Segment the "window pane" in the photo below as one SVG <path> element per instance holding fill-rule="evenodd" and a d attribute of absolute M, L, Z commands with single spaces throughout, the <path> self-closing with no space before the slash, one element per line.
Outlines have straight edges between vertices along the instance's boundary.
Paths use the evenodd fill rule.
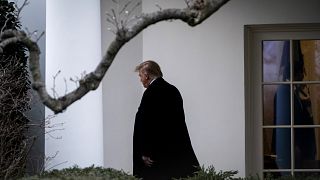
<path fill-rule="evenodd" d="M 263 125 L 274 125 L 275 121 L 274 116 L 274 104 L 275 94 L 278 87 L 278 85 L 264 85 L 263 88 L 263 97 L 264 95 L 263 104 Z"/>
<path fill-rule="evenodd" d="M 289 180 L 291 176 L 291 172 L 265 172 L 264 175 L 264 179 L 270 180 L 273 179 L 277 179 L 281 177 L 283 177 L 283 179 L 287 179 Z M 289 178 L 286 178 L 287 177 Z"/>
<path fill-rule="evenodd" d="M 264 85 L 263 88 L 263 93 L 264 97 L 263 102 L 263 124 L 266 125 L 290 125 L 291 117 L 291 110 L 290 85 Z"/>
<path fill-rule="evenodd" d="M 320 84 L 295 84 L 294 87 L 294 120 L 295 124 L 300 125 L 315 125 L 313 124 L 319 125 L 320 123 Z"/>
<path fill-rule="evenodd" d="M 264 169 L 290 169 L 291 167 L 291 132 L 290 128 L 268 128 L 263 130 L 264 144 L 263 143 L 264 149 Z"/>
<path fill-rule="evenodd" d="M 295 128 L 294 131 L 294 149 L 295 155 L 294 153 L 295 161 L 295 168 L 300 169 L 311 169 L 320 168 L 319 163 L 320 158 L 319 157 L 319 152 L 320 154 L 319 148 L 320 128 Z"/>
<path fill-rule="evenodd" d="M 278 169 L 278 167 L 276 163 L 276 157 L 275 148 L 274 133 L 272 133 L 276 130 L 271 128 L 265 128 L 267 129 L 263 129 L 263 138 L 264 144 L 263 142 L 264 154 L 264 169 Z"/>
<path fill-rule="evenodd" d="M 290 79 L 290 41 L 263 41 L 262 49 L 263 55 L 263 81 L 266 82 L 285 81 L 289 81 Z"/>
<path fill-rule="evenodd" d="M 293 42 L 293 51 L 294 73 L 294 80 L 297 81 L 313 81 L 320 80 L 320 40 L 296 40 L 294 41 Z"/>

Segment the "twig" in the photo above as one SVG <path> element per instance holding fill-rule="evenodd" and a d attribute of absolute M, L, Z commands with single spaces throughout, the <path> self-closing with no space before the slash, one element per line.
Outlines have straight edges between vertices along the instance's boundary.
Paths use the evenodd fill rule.
<path fill-rule="evenodd" d="M 188 8 L 190 8 L 190 0 L 184 0 Z"/>
<path fill-rule="evenodd" d="M 65 86 L 65 96 L 67 94 L 68 90 L 67 82 L 66 78 L 64 78 Z"/>
<path fill-rule="evenodd" d="M 116 14 L 114 9 L 112 9 L 112 13 L 114 18 L 115 25 L 118 31 L 119 31 L 120 28 L 119 25 Z"/>
<path fill-rule="evenodd" d="M 41 37 L 45 35 L 45 32 L 44 31 L 36 38 L 36 42 L 38 42 L 41 38 Z"/>
<path fill-rule="evenodd" d="M 11 19 L 7 18 L 4 24 L 1 29 L 1 33 L 3 33 L 4 30 L 7 26 L 7 22 Z"/>
<path fill-rule="evenodd" d="M 48 171 L 64 163 L 66 163 L 69 161 L 65 161 L 61 163 L 55 165 L 49 168 L 46 168 L 54 158 L 57 158 L 55 157 L 59 154 L 59 150 L 58 152 L 57 150 L 53 156 L 49 156 L 45 158 L 44 168 L 42 169 L 46 169 Z"/>
<path fill-rule="evenodd" d="M 56 80 L 57 76 L 61 73 L 61 70 L 59 70 L 53 77 L 53 87 L 50 89 L 54 92 L 53 93 L 54 98 L 60 97 L 59 96 L 56 90 Z"/>
<path fill-rule="evenodd" d="M 131 3 L 133 1 L 128 1 L 124 6 L 119 13 L 120 16 L 127 8 Z"/>
<path fill-rule="evenodd" d="M 118 1 L 116 0 L 113 0 L 111 1 L 115 3 L 118 4 Z"/>
<path fill-rule="evenodd" d="M 18 4 L 17 0 L 16 2 L 15 0 L 15 5 L 14 3 L 16 10 L 17 8 L 17 17 L 18 21 L 20 18 L 20 14 L 24 7 L 28 5 L 29 3 L 29 1 L 28 0 L 24 0 L 23 5 L 22 3 L 21 7 L 18 7 L 17 3 Z"/>
<path fill-rule="evenodd" d="M 62 164 L 64 164 L 68 162 L 69 161 L 66 161 L 59 163 L 47 169 L 47 171 L 49 171 L 54 168 Z"/>
<path fill-rule="evenodd" d="M 130 9 L 132 10 L 129 10 L 124 22 L 124 24 L 126 27 L 129 23 L 138 18 L 137 16 L 133 16 L 133 17 L 129 19 L 129 18 L 131 15 L 135 10 L 135 9 L 141 5 L 141 2 L 137 2 L 139 3 L 135 3 L 137 4 Z"/>
<path fill-rule="evenodd" d="M 155 4 L 155 6 L 159 8 L 159 9 L 161 12 L 162 8 L 159 4 Z"/>

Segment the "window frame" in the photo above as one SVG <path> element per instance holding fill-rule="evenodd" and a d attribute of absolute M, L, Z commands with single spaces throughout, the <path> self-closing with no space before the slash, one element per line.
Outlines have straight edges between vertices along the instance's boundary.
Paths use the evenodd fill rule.
<path fill-rule="evenodd" d="M 290 40 L 291 43 L 292 40 L 307 39 L 320 39 L 320 24 L 316 23 L 301 24 L 276 24 L 254 25 L 244 25 L 244 67 L 245 115 L 245 154 L 246 176 L 259 174 L 260 177 L 263 177 L 263 129 L 274 127 L 263 125 L 263 107 L 262 103 L 263 97 L 263 90 L 262 85 L 264 84 L 263 80 L 262 71 L 263 70 L 262 61 L 255 61 L 262 58 L 262 40 Z M 296 127 L 307 127 L 311 125 L 294 125 L 292 124 L 287 126 L 290 127 L 291 133 L 291 144 L 292 146 L 293 133 L 292 129 Z M 294 165 L 292 161 L 291 168 L 287 171 L 293 173 Z M 290 84 L 291 89 L 294 82 L 291 78 Z M 283 170 L 272 170 L 272 172 L 278 172 Z M 320 127 L 320 125 L 312 125 L 312 127 Z M 291 156 L 294 155 L 292 148 L 291 150 Z M 316 172 L 320 172 L 320 170 L 316 168 Z M 308 169 L 309 172 L 314 170 Z"/>

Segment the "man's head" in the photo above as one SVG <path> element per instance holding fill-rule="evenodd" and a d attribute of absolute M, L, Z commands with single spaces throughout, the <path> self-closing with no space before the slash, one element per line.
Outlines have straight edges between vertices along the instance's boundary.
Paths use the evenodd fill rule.
<path fill-rule="evenodd" d="M 138 72 L 139 74 L 140 80 L 144 87 L 147 88 L 152 80 L 159 77 L 162 77 L 163 75 L 161 71 L 160 66 L 155 62 L 151 60 L 149 60 L 140 64 L 135 68 L 135 72 Z"/>

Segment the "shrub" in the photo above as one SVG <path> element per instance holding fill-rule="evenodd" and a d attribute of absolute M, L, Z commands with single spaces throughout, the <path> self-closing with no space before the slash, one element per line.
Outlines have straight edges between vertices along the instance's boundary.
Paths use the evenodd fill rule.
<path fill-rule="evenodd" d="M 45 172 L 39 175 L 29 177 L 25 177 L 19 180 L 37 180 L 41 179 L 54 180 L 104 180 L 139 180 L 133 176 L 128 174 L 123 171 L 117 170 L 111 168 L 107 168 L 97 167 L 92 166 L 85 168 L 79 168 L 78 166 L 74 166 L 74 167 L 62 169 L 63 170 L 54 170 Z"/>
<path fill-rule="evenodd" d="M 25 133 L 27 129 L 28 118 L 24 114 L 25 111 L 29 110 L 29 96 L 30 82 L 28 78 L 27 63 L 27 58 L 24 47 L 20 44 L 17 43 L 6 47 L 0 57 L 0 177 L 3 179 L 18 177 L 23 176 L 25 172 L 26 160 L 29 147 L 28 146 L 28 138 L 26 138 Z M 0 28 L 1 32 L 8 29 L 12 29 L 16 30 L 20 28 L 20 24 L 18 21 L 17 13 L 13 2 L 9 2 L 6 0 L 0 0 Z"/>
<path fill-rule="evenodd" d="M 221 171 L 217 172 L 213 166 L 210 166 L 207 168 L 202 167 L 198 172 L 196 172 L 194 176 L 186 178 L 182 178 L 181 180 L 228 180 L 235 179 L 232 177 L 238 173 L 238 171 Z"/>
<path fill-rule="evenodd" d="M 93 166 L 86 168 L 79 168 L 78 166 L 74 166 L 74 167 L 58 170 L 49 171 L 39 175 L 29 177 L 25 177 L 18 180 L 139 180 L 126 172 L 110 168 L 95 167 Z M 233 177 L 239 172 L 235 171 L 216 171 L 212 165 L 207 168 L 202 167 L 200 171 L 196 172 L 193 177 L 183 178 L 178 180 L 263 180 L 258 176 L 252 176 L 243 178 L 239 177 Z M 290 176 L 286 176 L 275 178 L 269 175 L 265 176 L 265 180 L 320 180 L 319 176 L 315 175 L 310 175 L 295 177 Z"/>

